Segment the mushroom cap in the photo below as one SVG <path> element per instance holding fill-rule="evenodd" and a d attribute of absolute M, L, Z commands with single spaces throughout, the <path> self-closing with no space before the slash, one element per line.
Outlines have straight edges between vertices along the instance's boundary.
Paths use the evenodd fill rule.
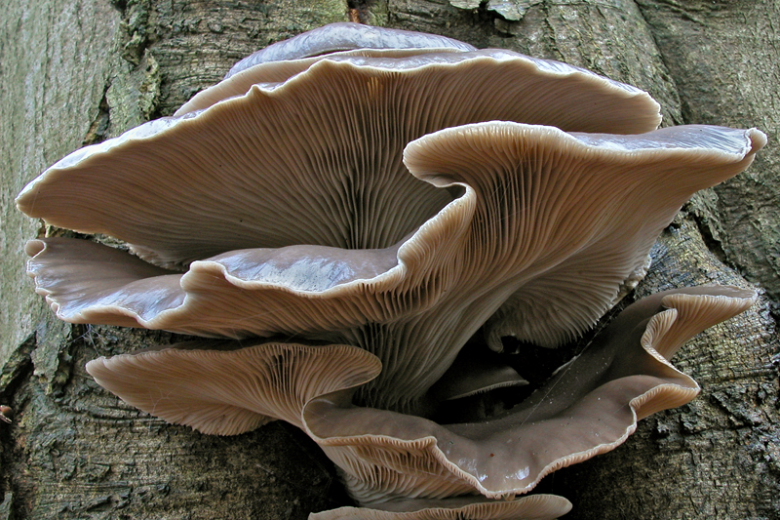
<path fill-rule="evenodd" d="M 122 398 L 126 403 L 174 424 L 183 424 L 207 434 L 233 435 L 252 430 L 270 421 L 283 420 L 302 428 L 301 413 L 304 405 L 313 398 L 326 396 L 338 391 L 347 392 L 377 376 L 381 369 L 380 360 L 360 348 L 344 345 L 333 345 L 318 347 L 270 342 L 238 348 L 235 343 L 200 340 L 173 345 L 169 348 L 107 358 L 101 357 L 89 362 L 86 367 L 97 383 Z"/>
<path fill-rule="evenodd" d="M 429 50 L 451 49 L 455 51 L 465 52 L 477 50 L 472 45 L 450 38 L 438 35 L 419 32 L 378 27 L 348 22 L 329 24 L 268 46 L 237 62 L 225 77 L 229 78 L 242 71 L 263 63 L 288 61 L 342 51 L 373 49 L 393 49 Z"/>
<path fill-rule="evenodd" d="M 464 346 L 453 363 L 431 389 L 430 394 L 435 401 L 455 400 L 493 391 L 500 388 L 527 386 L 529 382 L 519 375 L 517 371 L 481 348 Z"/>
<path fill-rule="evenodd" d="M 315 347 L 291 344 L 268 343 L 235 350 L 168 349 L 91 361 L 87 368 L 97 381 L 132 405 L 167 420 L 217 434 L 238 434 L 275 417 L 303 427 L 342 471 L 351 493 L 364 507 L 418 509 L 420 504 L 404 503 L 407 498 L 436 499 L 479 493 L 491 499 L 505 499 L 531 490 L 547 473 L 616 448 L 635 430 L 637 420 L 654 412 L 686 403 L 696 396 L 700 388 L 692 379 L 676 370 L 667 360 L 689 337 L 748 308 L 756 301 L 755 292 L 729 287 L 696 287 L 663 292 L 632 304 L 607 326 L 581 354 L 562 368 L 526 401 L 502 415 L 475 423 L 440 425 L 424 418 L 350 404 L 356 388 L 374 378 L 381 369 L 376 357 L 358 348 L 341 345 Z"/>
<path fill-rule="evenodd" d="M 586 460 L 621 445 L 635 429 L 638 420 L 652 413 L 689 402 L 700 392 L 694 380 L 676 370 L 660 352 L 672 353 L 694 334 L 748 309 L 756 300 L 755 292 L 731 287 L 702 287 L 663 292 L 632 305 L 604 330 L 580 356 L 562 368 L 531 397 L 502 416 L 475 423 L 440 425 L 425 419 L 383 410 L 361 408 L 314 398 L 302 411 L 306 430 L 323 448 L 331 459 L 344 470 L 350 490 L 365 506 L 404 496 L 453 496 L 469 492 L 469 488 L 495 500 L 530 491 L 544 476 L 557 469 Z"/>
<path fill-rule="evenodd" d="M 436 500 L 410 500 L 402 502 L 403 510 L 395 510 L 346 507 L 310 514 L 309 520 L 460 520 L 465 518 L 484 520 L 552 520 L 569 512 L 572 506 L 570 502 L 563 497 L 545 494 L 538 494 L 519 498 L 509 501 L 490 501 L 476 497 L 464 497 Z"/>
<path fill-rule="evenodd" d="M 374 58 L 401 58 L 426 54 L 435 54 L 460 52 L 452 48 L 433 49 L 429 48 L 407 49 L 380 49 L 362 48 L 353 50 L 333 53 L 319 56 L 279 61 L 262 62 L 232 74 L 222 81 L 200 92 L 184 104 L 174 113 L 174 117 L 182 116 L 186 114 L 203 110 L 221 101 L 246 94 L 255 84 L 270 91 L 299 73 L 303 72 L 315 63 L 324 59 L 332 59 L 352 56 Z"/>
<path fill-rule="evenodd" d="M 146 274 L 155 270 L 129 254 L 79 240 L 45 239 L 31 243 L 29 270 L 36 279 L 38 293 L 45 294 L 59 316 L 67 321 L 138 325 L 183 333 L 240 338 L 253 335 L 294 334 L 299 337 L 360 346 L 378 355 L 385 367 L 380 377 L 365 389 L 364 402 L 399 409 L 416 404 L 452 364 L 461 347 L 487 319 L 489 334 L 510 334 L 544 346 L 556 346 L 586 329 L 611 306 L 623 281 L 642 267 L 657 236 L 693 192 L 724 180 L 745 169 L 766 139 L 761 132 L 702 126 L 673 127 L 639 135 L 567 134 L 555 128 L 504 122 L 489 122 L 442 130 L 408 144 L 404 158 L 412 174 L 438 191 L 457 196 L 408 237 L 388 248 L 355 250 L 307 245 L 233 251 L 193 263 L 183 276 L 160 270 L 158 277 Z"/>
<path fill-rule="evenodd" d="M 461 267 L 466 272 L 485 272 L 489 268 L 496 285 L 481 282 L 476 290 L 504 290 L 502 307 L 485 318 L 489 344 L 500 351 L 500 336 L 510 336 L 550 348 L 572 339 L 588 328 L 615 303 L 621 284 L 646 269 L 649 252 L 658 235 L 672 220 L 679 209 L 696 191 L 718 184 L 749 167 L 755 154 L 766 145 L 766 135 L 755 129 L 741 130 L 699 125 L 671 127 L 637 135 L 565 133 L 555 128 L 530 127 L 507 122 L 491 122 L 441 130 L 423 137 L 407 145 L 404 162 L 414 175 L 442 188 L 462 183 L 475 191 L 479 205 L 471 226 L 486 228 L 495 239 L 488 239 L 485 232 L 472 235 L 474 245 L 465 245 L 464 251 L 479 251 Z"/>
<path fill-rule="evenodd" d="M 551 125 L 570 131 L 628 133 L 652 130 L 659 122 L 658 105 L 644 92 L 564 64 L 529 58 L 507 50 L 482 51 L 387 58 L 340 56 L 323 58 L 287 81 L 269 89 L 254 85 L 246 94 L 219 102 L 206 110 L 146 123 L 116 138 L 84 148 L 59 161 L 24 189 L 16 201 L 21 211 L 59 227 L 114 236 L 128 242 L 139 256 L 164 267 L 179 266 L 231 250 L 308 244 L 353 249 L 372 249 L 392 246 L 453 200 L 450 195 L 410 176 L 402 163 L 402 150 L 411 140 L 443 128 L 482 121 L 505 120 Z"/>
<path fill-rule="evenodd" d="M 265 85 L 272 88 L 306 69 L 316 62 L 327 57 L 358 56 L 399 58 L 423 54 L 477 51 L 475 47 L 459 41 L 437 35 L 401 30 L 375 27 L 353 23 L 333 23 L 269 46 L 243 59 L 234 65 L 223 81 L 199 93 L 177 110 L 175 116 L 207 108 L 217 102 L 231 97 L 245 94 L 254 85 Z"/>

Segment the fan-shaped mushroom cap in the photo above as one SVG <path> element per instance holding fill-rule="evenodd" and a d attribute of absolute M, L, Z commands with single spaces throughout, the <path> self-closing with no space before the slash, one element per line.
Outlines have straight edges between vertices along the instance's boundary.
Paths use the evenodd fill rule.
<path fill-rule="evenodd" d="M 307 69 L 313 64 L 326 58 L 330 59 L 353 56 L 358 57 L 381 58 L 401 58 L 423 54 L 461 52 L 452 48 L 433 49 L 427 48 L 417 49 L 359 49 L 341 52 L 314 57 L 282 61 L 263 62 L 237 72 L 219 83 L 200 92 L 182 106 L 174 114 L 175 118 L 189 113 L 203 110 L 221 101 L 246 94 L 255 84 L 269 90 L 276 88 L 282 83 Z"/>
<path fill-rule="evenodd" d="M 287 61 L 337 52 L 359 49 L 451 49 L 455 51 L 465 52 L 477 50 L 472 45 L 456 40 L 438 35 L 418 32 L 378 27 L 355 23 L 344 22 L 330 24 L 298 35 L 294 37 L 271 45 L 243 59 L 234 65 L 228 74 L 228 78 L 242 71 L 263 63 Z"/>
<path fill-rule="evenodd" d="M 490 498 L 505 498 L 531 490 L 543 476 L 559 468 L 582 461 L 615 448 L 635 430 L 637 420 L 657 411 L 684 404 L 697 395 L 699 388 L 693 380 L 674 369 L 658 350 L 671 354 L 689 337 L 752 306 L 757 295 L 751 291 L 722 287 L 700 287 L 667 292 L 642 300 L 627 309 L 577 358 L 558 371 L 554 377 L 528 399 L 504 415 L 484 422 L 441 426 L 426 419 L 379 410 L 351 407 L 314 398 L 303 411 L 305 429 L 345 472 L 350 491 L 365 505 L 405 496 L 450 496 L 468 493 L 470 487 Z"/>
<path fill-rule="evenodd" d="M 280 333 L 361 346 L 378 355 L 386 368 L 366 390 L 365 402 L 400 409 L 421 398 L 453 362 L 462 345 L 494 312 L 493 329 L 550 347 L 588 328 L 611 304 L 621 283 L 643 265 L 655 238 L 693 192 L 722 181 L 745 169 L 765 140 L 763 133 L 714 127 L 675 127 L 635 136 L 567 134 L 555 128 L 493 122 L 442 130 L 409 144 L 404 157 L 411 173 L 447 194 L 457 189 L 462 193 L 406 239 L 387 249 L 349 250 L 323 246 L 293 246 L 277 249 L 240 250 L 193 263 L 186 274 L 147 278 L 137 258 L 100 246 L 67 239 L 34 241 L 29 270 L 61 318 L 76 322 L 101 322 L 126 325 L 133 320 L 142 326 L 195 334 L 240 337 Z M 89 275 L 105 263 L 105 284 L 91 285 Z M 112 274 L 125 268 L 131 277 Z"/>
<path fill-rule="evenodd" d="M 540 494 L 520 498 L 509 501 L 490 501 L 473 497 L 465 497 L 437 500 L 411 500 L 403 502 L 404 510 L 396 510 L 343 507 L 337 509 L 310 514 L 309 520 L 460 520 L 464 519 L 495 520 L 553 520 L 571 511 L 571 503 L 563 497 L 552 495 Z"/>
<path fill-rule="evenodd" d="M 181 265 L 228 251 L 253 247 L 274 248 L 303 244 L 355 249 L 387 248 L 400 241 L 453 199 L 450 195 L 410 176 L 402 164 L 402 150 L 409 141 L 442 128 L 495 119 L 553 125 L 565 130 L 628 133 L 652 130 L 659 122 L 658 106 L 646 93 L 568 65 L 533 59 L 509 51 L 490 50 L 465 53 L 429 54 L 399 58 L 327 57 L 279 86 L 266 89 L 256 85 L 244 95 L 217 103 L 205 111 L 152 121 L 114 139 L 82 149 L 59 161 L 26 187 L 16 201 L 21 211 L 57 226 L 85 232 L 108 234 L 129 242 L 137 254 L 162 266 Z"/>
<path fill-rule="evenodd" d="M 621 283 L 646 267 L 648 252 L 662 230 L 694 192 L 719 183 L 746 169 L 766 142 L 766 135 L 755 129 L 744 131 L 719 127 L 692 125 L 667 128 L 639 135 L 566 134 L 555 128 L 531 127 L 504 122 L 492 122 L 447 129 L 426 136 L 410 144 L 405 151 L 405 162 L 414 175 L 442 188 L 462 183 L 473 189 L 479 204 L 471 225 L 490 231 L 471 235 L 475 243 L 466 245 L 465 272 L 483 272 L 489 263 L 493 280 L 502 280 L 501 285 L 480 285 L 506 291 L 518 288 L 513 294 L 505 294 L 503 307 L 486 324 L 492 344 L 500 348 L 499 336 L 512 336 L 544 346 L 556 346 L 587 328 L 612 305 Z"/>
<path fill-rule="evenodd" d="M 479 493 L 496 500 L 527 492 L 547 473 L 615 448 L 633 432 L 638 419 L 656 411 L 686 403 L 700 390 L 694 381 L 671 366 L 665 356 L 672 355 L 683 342 L 700 331 L 747 309 L 755 301 L 756 293 L 729 287 L 700 287 L 669 291 L 644 299 L 625 310 L 587 348 L 526 401 L 501 416 L 478 423 L 439 425 L 425 418 L 351 405 L 354 389 L 377 375 L 380 365 L 374 356 L 352 346 L 311 347 L 272 343 L 231 351 L 211 351 L 172 349 L 91 361 L 87 368 L 98 382 L 131 404 L 168 420 L 218 434 L 237 434 L 274 417 L 300 425 L 342 470 L 348 487 L 362 505 L 381 508 L 417 509 L 407 498 L 434 499 Z"/>
<path fill-rule="evenodd" d="M 254 84 L 264 84 L 268 86 L 286 81 L 291 77 L 305 70 L 314 63 L 326 57 L 347 56 L 382 57 L 402 57 L 433 53 L 462 52 L 477 51 L 474 47 L 466 43 L 437 35 L 376 27 L 352 23 L 334 23 L 277 43 L 263 49 L 236 63 L 222 82 L 200 93 L 177 110 L 176 116 L 207 108 L 217 102 L 235 96 L 244 95 Z"/>
<path fill-rule="evenodd" d="M 327 396 L 335 392 L 348 392 L 374 378 L 381 371 L 381 365 L 376 357 L 359 348 L 343 345 L 316 347 L 293 344 L 268 343 L 236 349 L 236 344 L 201 341 L 179 344 L 163 350 L 96 359 L 87 363 L 87 370 L 100 385 L 117 395 L 129 404 L 174 424 L 184 424 L 208 434 L 233 435 L 252 430 L 270 421 L 281 419 L 302 428 L 301 413 L 304 405 L 313 398 Z"/>
<path fill-rule="evenodd" d="M 525 386 L 530 383 L 520 376 L 513 368 L 490 357 L 490 353 L 483 352 L 479 349 L 463 349 L 453 363 L 431 389 L 431 395 L 436 401 L 453 400 L 491 391 L 500 388 Z"/>

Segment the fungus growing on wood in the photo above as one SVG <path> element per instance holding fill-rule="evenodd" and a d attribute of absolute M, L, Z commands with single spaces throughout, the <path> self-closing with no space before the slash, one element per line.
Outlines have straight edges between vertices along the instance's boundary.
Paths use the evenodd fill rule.
<path fill-rule="evenodd" d="M 580 335 L 614 304 L 622 285 L 643 275 L 652 243 L 690 195 L 744 171 L 766 140 L 762 132 L 709 126 L 683 126 L 658 130 L 658 106 L 646 93 L 570 66 L 495 49 L 478 51 L 451 39 L 338 23 L 290 40 L 244 62 L 221 84 L 198 95 L 173 117 L 152 121 L 114 139 L 73 152 L 28 185 L 17 199 L 20 209 L 51 224 L 88 233 L 106 233 L 129 243 L 131 252 L 77 239 L 43 238 L 28 243 L 29 271 L 59 318 L 72 322 L 144 327 L 214 338 L 296 338 L 296 342 L 202 342 L 90 362 L 87 369 L 101 385 L 148 413 L 213 434 L 233 435 L 280 418 L 304 429 L 339 467 L 352 496 L 368 509 L 335 510 L 329 518 L 457 518 L 463 516 L 549 518 L 565 513 L 569 503 L 559 497 L 533 496 L 510 502 L 488 502 L 529 492 L 548 472 L 615 448 L 634 430 L 638 418 L 692 400 L 699 387 L 667 362 L 684 340 L 752 305 L 755 293 L 732 288 L 691 288 L 655 296 L 629 307 L 580 355 L 522 403 L 503 414 L 475 423 L 439 425 L 428 418 L 440 401 L 526 382 L 509 367 L 480 362 L 466 379 L 455 358 L 481 327 L 495 350 L 505 335 L 553 348 Z"/>
<path fill-rule="evenodd" d="M 500 416 L 475 423 L 441 425 L 421 417 L 354 405 L 354 391 L 378 376 L 384 368 L 377 357 L 360 348 L 345 345 L 307 346 L 291 343 L 265 343 L 242 348 L 236 345 L 185 344 L 157 351 L 92 360 L 86 368 L 96 381 L 134 406 L 173 423 L 187 425 L 209 434 L 231 435 L 250 430 L 270 420 L 281 419 L 304 429 L 341 469 L 351 495 L 370 508 L 411 511 L 419 498 L 462 496 L 478 493 L 492 499 L 506 499 L 530 491 L 547 473 L 615 448 L 635 429 L 637 420 L 657 411 L 687 403 L 700 391 L 694 380 L 674 369 L 667 361 L 684 342 L 706 328 L 746 310 L 755 300 L 754 292 L 728 287 L 698 287 L 669 291 L 638 301 L 619 315 L 580 356 L 555 375 L 530 398 Z"/>

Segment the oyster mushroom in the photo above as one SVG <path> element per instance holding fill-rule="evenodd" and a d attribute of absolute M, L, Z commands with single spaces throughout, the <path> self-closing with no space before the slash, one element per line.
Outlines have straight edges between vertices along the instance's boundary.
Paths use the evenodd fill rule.
<path fill-rule="evenodd" d="M 420 501 L 431 501 L 425 507 L 444 507 L 446 501 L 436 506 L 432 501 L 478 493 L 492 499 L 510 499 L 531 490 L 547 473 L 616 448 L 634 431 L 638 420 L 657 411 L 686 404 L 700 392 L 697 383 L 667 362 L 681 345 L 696 334 L 747 309 L 755 302 L 755 292 L 727 287 L 696 287 L 669 291 L 648 297 L 628 307 L 580 354 L 524 402 L 504 414 L 475 423 L 440 425 L 425 418 L 353 405 L 353 392 L 379 375 L 383 368 L 377 357 L 361 349 L 347 345 L 307 346 L 289 343 L 266 343 L 243 348 L 198 344 L 92 360 L 86 367 L 95 380 L 130 404 L 173 423 L 187 425 L 209 434 L 234 435 L 276 419 L 286 420 L 307 432 L 339 467 L 353 497 L 368 508 L 409 512 L 421 508 Z"/>
<path fill-rule="evenodd" d="M 153 121 L 106 142 L 84 148 L 59 161 L 25 188 L 17 200 L 20 210 L 57 226 L 114 236 L 130 243 L 131 253 L 82 240 L 46 238 L 29 242 L 29 271 L 58 316 L 66 321 L 152 328 L 209 337 L 241 338 L 290 336 L 296 343 L 261 343 L 251 347 L 181 348 L 96 360 L 88 368 L 101 384 L 143 410 L 209 433 L 235 434 L 279 418 L 303 428 L 340 468 L 350 491 L 363 505 L 420 518 L 463 514 L 516 515 L 530 504 L 546 504 L 548 517 L 568 508 L 559 498 L 522 499 L 505 508 L 469 495 L 506 499 L 530 491 L 546 473 L 616 447 L 633 431 L 638 416 L 691 400 L 699 388 L 665 361 L 686 337 L 747 307 L 755 295 L 733 289 L 708 289 L 658 297 L 628 314 L 627 323 L 572 364 L 586 371 L 572 383 L 564 370 L 527 402 L 485 423 L 441 426 L 423 417 L 438 400 L 523 381 L 519 376 L 490 365 L 464 388 L 440 384 L 468 339 L 484 324 L 494 349 L 504 334 L 552 348 L 584 332 L 613 304 L 624 281 L 642 276 L 653 241 L 691 194 L 742 172 L 766 141 L 762 132 L 696 125 L 658 130 L 658 106 L 646 93 L 567 65 L 494 49 L 479 51 L 439 37 L 412 36 L 416 49 L 393 49 L 400 35 L 346 25 L 311 33 L 241 65 L 223 83 L 197 96 L 173 117 Z M 384 35 L 374 49 L 358 49 L 369 32 Z M 327 42 L 345 28 L 352 32 L 340 44 Z M 692 307 L 717 316 L 703 318 Z"/>
<path fill-rule="evenodd" d="M 497 324 L 523 340 L 546 346 L 558 345 L 590 327 L 611 305 L 622 282 L 643 268 L 653 241 L 693 192 L 725 180 L 746 168 L 765 137 L 758 131 L 695 126 L 669 128 L 638 135 L 567 134 L 558 129 L 507 122 L 489 122 L 444 129 L 409 143 L 404 156 L 409 172 L 452 200 L 404 239 L 385 249 L 352 249 L 307 245 L 238 250 L 191 263 L 187 273 L 175 274 L 150 265 L 125 252 L 77 239 L 44 239 L 31 242 L 29 271 L 60 317 L 68 321 L 133 325 L 208 336 L 242 337 L 281 334 L 359 346 L 377 355 L 385 366 L 380 376 L 360 392 L 363 403 L 409 412 L 420 408 L 429 389 L 447 371 L 465 342 L 489 319 L 514 311 Z M 55 191 L 63 182 L 44 184 L 37 192 Z M 89 175 L 76 169 L 76 177 Z"/>

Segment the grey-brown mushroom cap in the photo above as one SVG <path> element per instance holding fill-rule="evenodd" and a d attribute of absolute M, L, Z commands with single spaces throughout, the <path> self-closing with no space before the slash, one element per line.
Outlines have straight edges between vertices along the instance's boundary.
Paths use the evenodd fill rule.
<path fill-rule="evenodd" d="M 766 139 L 759 131 L 693 126 L 664 129 L 638 136 L 568 135 L 556 129 L 499 122 L 467 126 L 430 135 L 408 146 L 406 160 L 415 175 L 443 191 L 463 185 L 462 193 L 408 237 L 386 249 L 344 249 L 325 246 L 297 245 L 284 248 L 238 250 L 194 263 L 185 275 L 152 266 L 121 251 L 75 239 L 32 240 L 26 249 L 31 258 L 28 270 L 61 319 L 79 323 L 102 322 L 209 336 L 241 337 L 312 330 L 335 331 L 372 322 L 389 322 L 434 305 L 453 286 L 480 285 L 486 299 L 510 300 L 529 332 L 509 331 L 539 344 L 555 344 L 584 329 L 606 309 L 624 278 L 643 262 L 656 236 L 693 192 L 719 182 L 745 169 Z M 505 295 L 493 296 L 496 287 L 513 289 Z M 550 326 L 569 314 L 567 327 Z M 402 294 L 410 291 L 426 297 L 404 298 Z M 397 300 L 392 309 L 381 305 L 390 298 Z M 491 264 L 502 257 L 499 270 Z M 433 276 L 437 285 L 424 285 Z"/>
<path fill-rule="evenodd" d="M 436 35 L 347 23 L 335 23 L 300 35 L 263 49 L 237 63 L 223 81 L 199 93 L 177 110 L 174 116 L 181 116 L 188 113 L 205 109 L 220 101 L 245 94 L 254 85 L 261 85 L 268 88 L 274 88 L 322 59 L 349 56 L 400 58 L 425 54 L 436 54 L 452 52 L 470 52 L 478 50 L 469 44 Z M 552 61 L 530 57 L 525 57 L 540 64 L 540 68 L 574 72 L 595 76 L 591 71 Z M 618 88 L 632 90 L 633 87 L 614 82 Z M 602 77 L 605 82 L 612 81 Z"/>
<path fill-rule="evenodd" d="M 523 313 L 508 314 L 513 333 L 527 341 L 553 346 L 587 329 L 609 307 L 621 284 L 645 259 L 656 237 L 694 191 L 722 181 L 745 169 L 765 140 L 762 133 L 714 127 L 679 127 L 633 136 L 570 135 L 553 128 L 496 122 L 465 126 L 432 134 L 409 145 L 405 159 L 414 175 L 448 193 L 458 190 L 460 194 L 403 241 L 387 249 L 353 250 L 321 246 L 290 246 L 285 248 L 238 250 L 192 264 L 186 274 L 145 277 L 133 256 L 78 240 L 48 239 L 33 242 L 29 271 L 36 279 L 37 287 L 64 320 L 85 323 L 133 324 L 184 333 L 235 338 L 281 334 L 360 346 L 379 356 L 385 368 L 379 377 L 362 390 L 362 402 L 408 411 L 430 388 L 451 366 L 464 343 L 508 300 Z M 91 273 L 99 271 L 103 262 L 108 273 L 126 268 L 133 276 L 99 275 L 102 284 L 90 284 Z"/>
<path fill-rule="evenodd" d="M 246 94 L 253 86 L 257 85 L 267 90 L 278 88 L 281 84 L 307 69 L 315 63 L 324 59 L 330 59 L 353 56 L 358 57 L 381 58 L 399 58 L 434 53 L 463 52 L 450 48 L 422 48 L 418 49 L 358 49 L 313 57 L 280 61 L 263 62 L 229 75 L 226 79 L 198 93 L 184 104 L 174 113 L 174 117 L 179 117 L 189 113 L 201 111 L 221 101 Z"/>
<path fill-rule="evenodd" d="M 640 135 L 566 134 L 557 129 L 536 129 L 507 122 L 491 122 L 441 130 L 410 143 L 405 150 L 405 162 L 412 174 L 442 188 L 462 183 L 474 191 L 481 208 L 503 208 L 490 214 L 476 210 L 472 225 L 482 227 L 501 239 L 465 245 L 464 272 L 484 272 L 488 264 L 496 267 L 492 276 L 500 285 L 485 280 L 475 291 L 504 291 L 501 308 L 485 317 L 487 334 L 497 345 L 501 336 L 511 336 L 543 346 L 554 347 L 585 331 L 612 306 L 623 283 L 646 267 L 648 254 L 658 235 L 695 191 L 723 182 L 749 166 L 755 153 L 766 145 L 766 136 L 756 129 L 736 131 L 722 127 L 691 125 L 666 128 Z M 536 140 L 520 137 L 527 132 L 538 132 Z M 498 184 L 487 180 L 497 176 L 506 180 Z"/>
<path fill-rule="evenodd" d="M 339 391 L 346 392 L 374 378 L 382 368 L 376 357 L 361 349 L 347 345 L 310 346 L 272 342 L 247 346 L 219 344 L 220 350 L 214 350 L 213 342 L 203 340 L 174 345 L 165 349 L 91 360 L 86 369 L 100 385 L 120 397 L 127 403 L 170 423 L 186 425 L 208 434 L 233 435 L 252 430 L 270 421 L 283 420 L 302 428 L 301 409 L 311 399 Z"/>
<path fill-rule="evenodd" d="M 203 111 L 149 122 L 114 139 L 81 149 L 52 166 L 24 189 L 16 201 L 21 211 L 56 226 L 88 233 L 103 233 L 127 241 L 140 256 L 164 267 L 179 266 L 231 250 L 309 244 L 352 249 L 388 248 L 409 234 L 453 199 L 448 193 L 410 176 L 402 163 L 402 149 L 413 139 L 442 128 L 489 120 L 506 120 L 556 126 L 565 130 L 628 133 L 652 130 L 660 120 L 657 104 L 644 92 L 567 65 L 525 57 L 509 51 L 489 50 L 466 53 L 430 54 L 400 58 L 327 57 L 275 88 L 252 87 L 245 95 L 222 101 Z"/>
<path fill-rule="evenodd" d="M 559 370 L 553 378 L 520 405 L 501 416 L 478 423 L 440 425 L 421 418 L 385 411 L 353 407 L 342 401 L 314 399 L 305 406 L 302 417 L 307 431 L 345 472 L 347 485 L 364 506 L 413 494 L 417 496 L 458 496 L 473 488 L 491 499 L 505 498 L 531 490 L 545 475 L 563 466 L 574 464 L 618 447 L 635 429 L 637 420 L 657 411 L 685 404 L 699 394 L 697 383 L 670 365 L 664 354 L 673 354 L 690 336 L 748 309 L 756 300 L 756 292 L 729 287 L 698 287 L 665 292 L 640 301 L 627 309 L 577 358 Z"/>
<path fill-rule="evenodd" d="M 241 338 L 277 334 L 302 334 L 308 332 L 334 332 L 374 321 L 392 319 L 391 309 L 383 308 L 365 294 L 368 283 L 375 292 L 391 291 L 401 283 L 407 266 L 417 271 L 420 252 L 403 255 L 409 265 L 399 266 L 397 248 L 382 250 L 348 250 L 318 246 L 292 246 L 288 248 L 241 250 L 193 263 L 187 273 L 170 271 L 152 265 L 126 252 L 89 241 L 54 237 L 29 241 L 25 249 L 32 257 L 28 263 L 28 273 L 36 279 L 36 291 L 45 297 L 59 318 L 72 323 L 98 323 L 159 329 L 207 337 Z"/>
<path fill-rule="evenodd" d="M 376 509 L 352 507 L 343 507 L 309 515 L 309 520 L 461 520 L 465 518 L 476 520 L 553 520 L 569 512 L 572 506 L 570 502 L 563 497 L 545 494 L 520 497 L 510 501 L 490 501 L 476 497 L 461 497 L 437 500 L 407 500 L 399 502 L 402 509 Z"/>
<path fill-rule="evenodd" d="M 263 85 L 272 88 L 304 70 L 325 57 L 356 56 L 398 58 L 430 53 L 467 52 L 478 50 L 469 44 L 438 35 L 363 25 L 354 23 L 333 23 L 301 34 L 293 38 L 279 42 L 254 53 L 235 64 L 223 81 L 199 93 L 177 110 L 175 116 L 204 109 L 227 98 L 245 94 L 254 84 Z"/>
<path fill-rule="evenodd" d="M 741 312 L 753 304 L 756 293 L 731 287 L 698 287 L 669 291 L 641 300 L 624 311 L 579 355 L 527 400 L 505 414 L 482 422 L 444 425 L 419 417 L 352 405 L 355 390 L 379 374 L 380 361 L 369 353 L 352 346 L 307 346 L 274 342 L 231 351 L 167 349 L 92 361 L 87 368 L 97 381 L 127 402 L 167 420 L 217 434 L 238 434 L 271 419 L 284 419 L 305 429 L 340 469 L 351 493 L 364 506 L 381 509 L 395 507 L 420 509 L 404 502 L 409 499 L 438 499 L 480 493 L 491 499 L 505 499 L 531 490 L 547 473 L 615 448 L 633 432 L 640 417 L 690 401 L 700 390 L 694 381 L 672 367 L 665 356 L 673 355 L 683 342 L 700 331 Z"/>
<path fill-rule="evenodd" d="M 475 51 L 477 49 L 471 45 L 451 38 L 420 32 L 386 28 L 347 22 L 340 22 L 326 25 L 274 44 L 258 51 L 236 63 L 227 74 L 226 78 L 263 63 L 289 61 L 343 51 L 362 49 L 409 49 L 413 50 L 446 49 L 461 52 Z"/>

